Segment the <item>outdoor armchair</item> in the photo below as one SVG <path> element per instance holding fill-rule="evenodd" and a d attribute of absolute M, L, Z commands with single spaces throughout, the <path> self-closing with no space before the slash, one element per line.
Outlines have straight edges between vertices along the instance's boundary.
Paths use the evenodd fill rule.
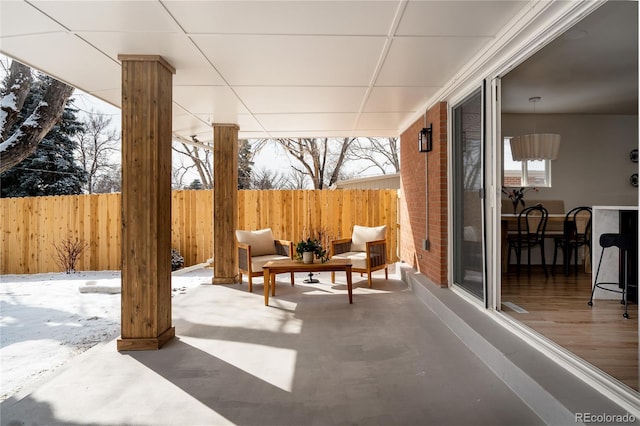
<path fill-rule="evenodd" d="M 352 238 L 331 241 L 331 258 L 348 259 L 352 261 L 352 271 L 368 274 L 368 287 L 372 288 L 372 279 L 371 275 L 373 271 L 384 269 L 386 281 L 388 277 L 387 252 L 386 243 L 386 226 L 372 227 L 367 227 L 355 225 L 352 234 Z M 335 282 L 335 273 L 331 272 L 331 283 Z"/>
<path fill-rule="evenodd" d="M 237 248 L 238 254 L 239 280 L 242 284 L 242 275 L 247 274 L 249 286 L 249 291 L 252 292 L 252 278 L 263 275 L 263 265 L 269 261 L 293 258 L 293 245 L 292 241 L 274 239 L 272 230 L 268 228 L 254 231 L 236 230 Z M 294 284 L 294 274 L 291 272 L 291 283 Z"/>

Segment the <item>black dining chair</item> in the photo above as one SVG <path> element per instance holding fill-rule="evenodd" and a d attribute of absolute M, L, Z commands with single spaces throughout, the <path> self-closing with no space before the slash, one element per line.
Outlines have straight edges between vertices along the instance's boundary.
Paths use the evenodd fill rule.
<path fill-rule="evenodd" d="M 563 254 L 565 276 L 569 274 L 572 255 L 575 252 L 574 261 L 576 275 L 578 271 L 578 251 L 580 247 L 585 247 L 585 260 L 587 249 L 589 252 L 589 258 L 591 258 L 591 231 L 592 209 L 589 207 L 581 206 L 574 208 L 567 213 L 563 225 L 563 235 L 554 237 L 554 250 L 553 265 L 552 272 L 555 268 L 558 249 L 562 249 Z"/>
<path fill-rule="evenodd" d="M 517 273 L 519 277 L 520 271 L 521 259 L 523 250 L 527 250 L 527 256 L 528 274 L 531 275 L 531 250 L 537 246 L 540 247 L 542 266 L 546 277 L 548 277 L 545 258 L 544 244 L 545 236 L 545 231 L 548 219 L 548 210 L 539 204 L 523 209 L 518 216 L 517 228 L 517 232 L 507 236 L 508 244 L 509 247 L 507 264 L 510 264 L 512 248 L 515 251 L 517 263 Z"/>

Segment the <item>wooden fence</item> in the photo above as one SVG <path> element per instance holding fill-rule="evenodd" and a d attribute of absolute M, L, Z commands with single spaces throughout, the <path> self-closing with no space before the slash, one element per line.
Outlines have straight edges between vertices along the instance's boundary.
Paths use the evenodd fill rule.
<path fill-rule="evenodd" d="M 0 258 L 0 274 L 27 274 L 62 271 L 55 259 L 55 245 L 67 239 L 88 242 L 88 247 L 78 261 L 76 270 L 119 270 L 121 263 L 120 241 L 121 237 L 121 215 L 120 194 L 98 194 L 92 195 L 15 198 L 0 199 L 0 232 L 2 236 Z M 398 231 L 397 226 L 397 190 L 279 190 L 267 191 L 241 190 L 238 201 L 238 229 L 272 228 L 276 238 L 297 241 L 316 231 L 323 231 L 327 240 L 348 237 L 354 224 L 369 226 L 387 225 L 388 256 L 391 262 L 396 260 Z M 213 237 L 212 214 L 213 192 L 205 190 L 185 190 L 172 192 L 172 247 L 178 249 L 185 259 L 185 266 L 201 263 L 212 257 Z"/>

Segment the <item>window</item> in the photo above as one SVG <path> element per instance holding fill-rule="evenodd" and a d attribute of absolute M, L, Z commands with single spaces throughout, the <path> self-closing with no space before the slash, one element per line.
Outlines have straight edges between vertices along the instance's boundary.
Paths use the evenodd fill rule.
<path fill-rule="evenodd" d="M 503 159 L 503 185 L 507 187 L 551 187 L 551 164 L 550 160 L 540 160 L 514 161 L 512 158 L 510 142 L 510 138 L 504 138 Z"/>

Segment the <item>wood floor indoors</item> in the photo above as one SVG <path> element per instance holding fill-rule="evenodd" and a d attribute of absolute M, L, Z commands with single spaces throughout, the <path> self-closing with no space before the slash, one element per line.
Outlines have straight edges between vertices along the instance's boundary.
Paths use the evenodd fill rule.
<path fill-rule="evenodd" d="M 593 308 L 588 306 L 591 289 L 591 274 L 580 271 L 577 275 L 572 272 L 569 276 L 565 276 L 560 267 L 546 279 L 542 269 L 533 268 L 529 277 L 525 267 L 518 278 L 513 267 L 502 276 L 502 311 L 509 315 L 637 391 L 639 390 L 638 355 L 638 308 L 635 303 L 629 304 L 629 319 L 623 319 L 624 306 L 618 300 L 594 300 Z"/>

